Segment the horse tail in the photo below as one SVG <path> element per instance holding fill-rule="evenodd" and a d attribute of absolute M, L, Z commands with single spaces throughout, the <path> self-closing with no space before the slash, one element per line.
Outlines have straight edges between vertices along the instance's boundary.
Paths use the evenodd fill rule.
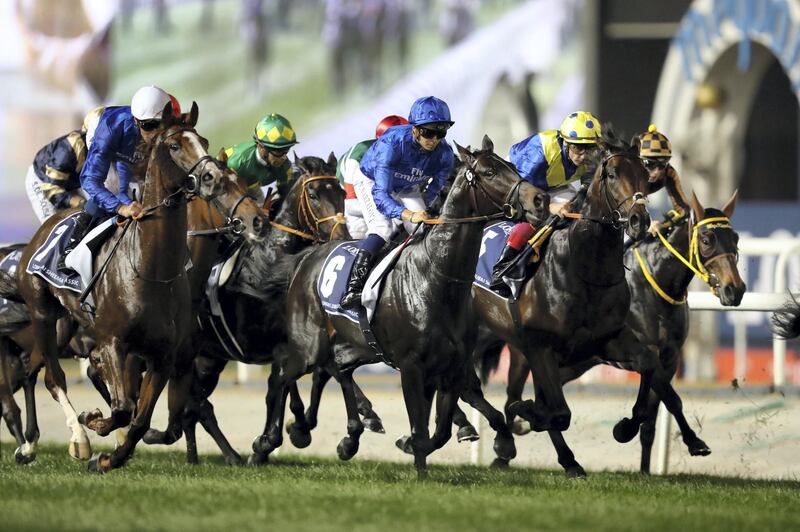
<path fill-rule="evenodd" d="M 773 332 L 778 336 L 785 339 L 795 338 L 800 336 L 800 301 L 790 294 L 793 301 L 787 303 L 779 310 L 773 313 L 771 320 L 771 327 Z"/>
<path fill-rule="evenodd" d="M 490 331 L 485 325 L 481 324 L 478 329 L 478 339 L 474 353 L 474 360 L 475 368 L 481 380 L 482 384 L 487 384 L 490 373 L 498 368 L 500 360 L 500 355 L 504 346 L 504 342 Z"/>

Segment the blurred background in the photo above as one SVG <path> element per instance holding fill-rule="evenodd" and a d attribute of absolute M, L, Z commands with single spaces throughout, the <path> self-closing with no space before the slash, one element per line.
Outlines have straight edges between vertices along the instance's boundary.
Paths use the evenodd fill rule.
<path fill-rule="evenodd" d="M 255 123 L 268 112 L 286 115 L 299 136 L 298 155 L 341 154 L 354 143 L 372 136 L 377 120 L 388 114 L 405 115 L 416 97 L 433 93 L 449 103 L 456 124 L 447 140 L 476 145 L 487 132 L 503 156 L 510 145 L 540 130 L 557 127 L 565 115 L 580 108 L 592 111 L 627 137 L 643 132 L 652 121 L 672 140 L 676 152 L 673 161 L 688 192 L 694 190 L 705 205 L 721 206 L 737 188 L 740 197 L 733 223 L 743 237 L 781 238 L 800 237 L 800 170 L 798 163 L 798 96 L 800 92 L 800 3 L 792 0 L 673 0 L 669 2 L 545 0 L 3 0 L 0 11 L 0 242 L 26 241 L 34 232 L 37 223 L 24 192 L 24 175 L 38 148 L 80 125 L 84 113 L 102 104 L 127 105 L 136 88 L 153 83 L 174 94 L 186 108 L 195 100 L 200 106 L 199 132 L 211 141 L 210 153 L 250 138 Z M 688 381 L 773 383 L 772 342 L 764 312 L 693 312 L 692 337 L 686 347 L 682 376 Z M 740 268 L 750 291 L 771 292 L 779 286 L 800 290 L 800 256 L 789 255 L 784 280 L 775 279 L 777 254 L 741 256 Z M 789 345 L 783 381 L 800 385 L 799 353 Z M 584 380 L 605 382 L 632 378 L 611 368 L 596 368 Z M 650 204 L 654 217 L 667 208 L 661 195 Z"/>

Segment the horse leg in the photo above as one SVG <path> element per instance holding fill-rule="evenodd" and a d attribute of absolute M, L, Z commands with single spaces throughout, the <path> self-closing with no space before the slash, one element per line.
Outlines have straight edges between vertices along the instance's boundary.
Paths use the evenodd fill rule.
<path fill-rule="evenodd" d="M 467 373 L 467 384 L 461 393 L 461 398 L 482 414 L 487 420 L 490 426 L 496 433 L 494 444 L 494 449 L 497 459 L 493 465 L 498 466 L 506 466 L 516 455 L 516 449 L 512 433 L 504 415 L 490 404 L 483 395 L 480 381 L 474 371 L 470 370 Z"/>
<path fill-rule="evenodd" d="M 21 412 L 13 396 L 13 387 L 12 380 L 15 372 L 12 366 L 11 354 L 8 349 L 8 340 L 0 337 L 0 412 L 11 434 L 14 438 L 18 446 L 14 453 L 17 463 L 23 464 L 32 462 L 35 458 L 35 450 L 31 456 L 25 454 L 27 444 L 22 427 Z M 26 401 L 28 393 L 26 389 Z"/>
<path fill-rule="evenodd" d="M 371 401 L 366 396 L 358 384 L 353 379 L 353 388 L 358 407 L 358 411 L 361 416 L 365 429 L 375 433 L 384 434 L 385 432 L 381 419 L 373 409 Z"/>
<path fill-rule="evenodd" d="M 565 471 L 567 478 L 586 478 L 585 470 L 582 467 L 576 460 L 573 452 L 564 439 L 563 432 L 551 430 L 547 432 L 557 453 L 559 463 Z"/>
<path fill-rule="evenodd" d="M 135 416 L 123 444 L 117 447 L 111 454 L 101 453 L 92 458 L 89 464 L 89 471 L 104 472 L 123 466 L 132 455 L 136 445 L 142 438 L 148 429 L 156 403 L 168 380 L 173 360 L 173 356 L 148 359 L 146 373 L 141 384 Z"/>
<path fill-rule="evenodd" d="M 660 401 L 654 392 L 650 390 L 648 397 L 647 414 L 641 426 L 640 433 L 641 453 L 640 472 L 646 474 L 650 473 L 651 452 L 655 437 L 656 425 L 657 418 Z"/>
<path fill-rule="evenodd" d="M 304 415 L 306 424 L 309 430 L 316 428 L 318 421 L 318 412 L 322 393 L 325 387 L 332 375 L 322 367 L 317 367 L 313 372 L 312 385 L 310 395 L 309 406 Z"/>
<path fill-rule="evenodd" d="M 87 378 L 90 380 L 94 387 L 109 407 L 111 406 L 111 396 L 108 388 L 105 383 L 99 370 L 90 364 L 87 370 Z"/>
<path fill-rule="evenodd" d="M 364 430 L 364 426 L 359 415 L 358 406 L 354 389 L 353 370 L 348 370 L 338 374 L 337 379 L 340 384 L 348 417 L 347 428 L 348 435 L 341 440 L 337 447 L 337 453 L 340 459 L 344 460 L 348 460 L 354 456 L 358 451 L 359 447 L 360 437 Z"/>
<path fill-rule="evenodd" d="M 438 388 L 437 395 L 435 425 L 434 434 L 431 441 L 434 450 L 439 449 L 445 445 L 450 439 L 452 435 L 452 428 L 454 411 L 456 407 L 459 396 L 458 390 L 463 388 L 463 378 L 456 377 L 455 380 L 445 379 L 440 380 L 440 384 Z"/>
<path fill-rule="evenodd" d="M 305 408 L 296 383 L 296 382 L 289 387 L 290 409 L 294 416 L 294 421 L 286 424 L 286 432 L 290 435 L 290 440 L 296 448 L 306 448 L 311 443 L 311 439 L 310 429 L 306 423 Z"/>
<path fill-rule="evenodd" d="M 424 371 L 419 363 L 409 360 L 401 369 L 401 383 L 403 394 L 411 429 L 411 435 L 408 443 L 413 451 L 415 466 L 419 478 L 425 478 L 427 474 L 426 456 L 433 450 L 429 436 L 428 424 L 432 394 L 434 390 L 431 386 L 426 390 L 424 379 Z"/>
<path fill-rule="evenodd" d="M 198 411 L 200 423 L 206 431 L 212 437 L 222 453 L 228 465 L 243 465 L 243 460 L 240 455 L 236 452 L 220 429 L 214 410 L 212 403 L 206 399 L 200 406 Z M 194 423 L 192 426 L 192 436 L 194 439 Z M 196 443 L 194 443 L 194 452 L 196 457 Z M 187 455 L 189 454 L 188 441 L 187 439 Z"/>
<path fill-rule="evenodd" d="M 465 412 L 457 405 L 456 405 L 453 417 L 453 424 L 459 427 L 457 434 L 457 441 L 460 443 L 464 441 L 470 442 L 479 440 L 479 435 L 477 430 L 469 421 Z"/>
<path fill-rule="evenodd" d="M 515 435 L 525 435 L 531 431 L 530 423 L 526 420 L 522 419 L 515 419 L 516 416 L 510 412 L 510 405 L 522 402 L 522 394 L 530 372 L 529 366 L 523 354 L 516 349 L 509 346 L 509 370 L 507 388 L 506 386 L 507 399 L 503 409 L 506 417 L 506 421 Z"/>
<path fill-rule="evenodd" d="M 91 446 L 87 435 L 83 427 L 79 422 L 77 413 L 68 398 L 67 393 L 66 379 L 57 357 L 58 353 L 56 329 L 56 323 L 50 319 L 33 318 L 32 323 L 35 341 L 31 356 L 32 360 L 44 359 L 45 369 L 45 384 L 52 397 L 60 404 L 64 413 L 67 426 L 71 432 L 69 451 L 70 456 L 76 459 L 85 460 L 91 458 Z"/>
<path fill-rule="evenodd" d="M 186 410 L 182 419 L 182 429 L 184 434 L 186 445 L 186 461 L 188 464 L 195 465 L 199 464 L 199 457 L 197 449 L 196 432 L 196 428 L 198 421 L 198 411 L 190 406 Z"/>
<path fill-rule="evenodd" d="M 35 393 L 35 388 L 38 377 L 39 368 L 24 377 L 22 384 L 24 393 L 26 409 L 26 418 L 25 437 L 26 443 L 23 447 L 22 454 L 31 461 L 34 459 L 38 451 L 38 442 L 40 435 L 38 423 L 37 411 Z"/>
<path fill-rule="evenodd" d="M 249 464 L 258 465 L 267 463 L 269 454 L 282 444 L 282 438 L 281 429 L 283 425 L 286 399 L 290 390 L 290 386 L 295 382 L 297 377 L 293 374 L 294 380 L 287 377 L 277 361 L 273 363 L 268 383 L 268 389 L 266 397 L 267 416 L 263 433 L 255 439 L 252 445 L 253 453 L 248 460 Z"/>
<path fill-rule="evenodd" d="M 682 438 L 688 449 L 691 456 L 706 456 L 711 454 L 711 450 L 704 441 L 697 436 L 688 423 L 683 413 L 681 399 L 670 383 L 671 375 L 658 367 L 653 377 L 652 386 L 655 392 L 675 419 L 682 434 Z"/>
<path fill-rule="evenodd" d="M 519 415 L 529 421 L 533 430 L 539 432 L 550 430 L 566 431 L 570 425 L 571 413 L 564 396 L 559 371 L 558 356 L 553 348 L 539 345 L 525 352 L 525 356 L 537 383 L 537 389 L 542 393 L 536 393 L 535 402 L 528 400 L 510 404 L 508 410 L 511 415 Z M 536 345 L 534 340 L 528 345 Z"/>

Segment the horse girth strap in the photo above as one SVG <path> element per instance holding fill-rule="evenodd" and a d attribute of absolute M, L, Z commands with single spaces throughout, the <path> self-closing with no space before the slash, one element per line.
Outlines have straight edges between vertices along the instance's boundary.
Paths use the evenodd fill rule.
<path fill-rule="evenodd" d="M 646 279 L 651 286 L 660 297 L 672 305 L 682 305 L 686 303 L 686 299 L 680 300 L 676 300 L 667 294 L 658 284 L 648 269 L 642 257 L 641 256 L 637 247 L 634 247 L 634 253 L 636 258 Z"/>

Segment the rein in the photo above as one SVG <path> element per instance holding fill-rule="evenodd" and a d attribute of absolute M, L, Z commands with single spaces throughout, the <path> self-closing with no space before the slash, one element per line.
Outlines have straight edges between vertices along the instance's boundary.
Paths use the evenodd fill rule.
<path fill-rule="evenodd" d="M 338 181 L 335 176 L 317 176 L 305 178 L 301 183 L 302 193 L 298 199 L 297 208 L 298 223 L 312 229 L 312 233 L 308 233 L 279 223 L 271 220 L 269 224 L 277 229 L 300 237 L 315 242 L 326 242 L 321 236 L 320 225 L 326 222 L 333 221 L 334 225 L 329 234 L 328 241 L 330 240 L 330 235 L 334 234 L 338 226 L 346 222 L 344 215 L 340 212 L 330 216 L 322 217 L 318 217 L 314 211 L 311 203 L 310 194 L 307 188 L 307 184 L 317 181 L 327 180 Z"/>
<path fill-rule="evenodd" d="M 709 225 L 708 229 L 733 229 L 728 217 L 713 217 L 702 220 L 693 226 L 690 241 L 688 260 L 672 246 L 660 231 L 656 232 L 663 245 L 690 270 L 707 284 L 711 292 L 716 294 L 716 287 L 711 282 L 711 277 L 701 259 L 699 251 L 698 238 L 698 228 L 703 225 Z M 634 248 L 634 253 L 646 279 L 654 290 L 666 301 L 674 305 L 681 305 L 686 303 L 686 299 L 676 300 L 668 295 L 659 285 L 647 268 L 637 248 Z M 730 253 L 721 253 L 708 259 L 706 263 L 734 254 Z"/>
<path fill-rule="evenodd" d="M 245 229 L 244 223 L 242 219 L 234 216 L 236 211 L 243 201 L 249 197 L 245 194 L 240 197 L 225 215 L 224 208 L 218 198 L 214 198 L 208 203 L 209 217 L 211 214 L 211 205 L 213 204 L 217 211 L 225 217 L 226 221 L 224 226 L 200 230 L 191 230 L 187 231 L 187 236 L 191 237 L 198 236 L 205 236 L 231 233 L 236 236 L 240 235 Z"/>

